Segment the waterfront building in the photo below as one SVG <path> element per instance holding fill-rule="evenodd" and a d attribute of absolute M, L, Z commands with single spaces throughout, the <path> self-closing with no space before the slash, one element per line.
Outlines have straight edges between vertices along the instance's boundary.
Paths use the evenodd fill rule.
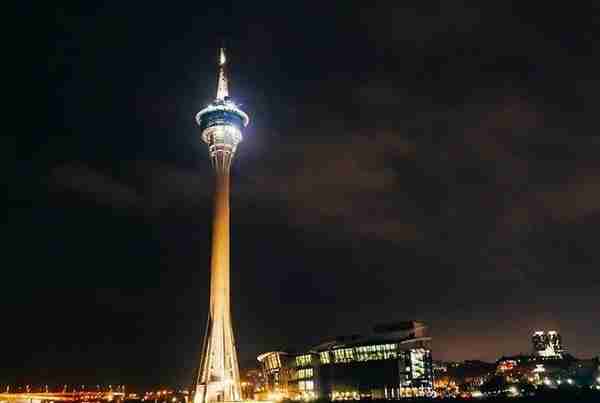
<path fill-rule="evenodd" d="M 302 353 L 295 353 L 276 351 L 263 354 L 258 357 L 271 393 L 295 399 L 327 398 L 333 400 L 364 399 L 396 399 L 414 397 L 427 397 L 433 395 L 433 371 L 431 349 L 431 338 L 427 334 L 426 326 L 422 322 L 410 321 L 376 326 L 372 334 L 365 336 L 356 335 L 332 338 Z"/>

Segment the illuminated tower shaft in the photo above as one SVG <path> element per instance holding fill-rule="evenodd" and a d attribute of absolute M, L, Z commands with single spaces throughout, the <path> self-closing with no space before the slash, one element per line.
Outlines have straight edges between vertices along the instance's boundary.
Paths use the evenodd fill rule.
<path fill-rule="evenodd" d="M 242 130 L 249 122 L 248 116 L 229 99 L 224 52 L 221 48 L 217 94 L 216 99 L 197 114 L 196 119 L 201 128 L 203 141 L 208 144 L 211 161 L 215 174 L 215 184 L 211 258 L 210 302 L 208 320 L 199 370 L 195 380 L 194 403 L 202 403 L 220 401 L 241 401 L 239 370 L 231 320 L 230 297 L 230 219 L 229 206 L 230 166 L 238 144 L 242 139 Z"/>

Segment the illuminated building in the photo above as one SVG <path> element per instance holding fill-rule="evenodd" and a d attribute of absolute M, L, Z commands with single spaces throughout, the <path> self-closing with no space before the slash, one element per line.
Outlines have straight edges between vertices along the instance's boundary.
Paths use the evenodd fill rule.
<path fill-rule="evenodd" d="M 210 300 L 208 320 L 199 368 L 194 383 L 194 403 L 200 403 L 219 401 L 239 401 L 241 397 L 240 378 L 235 344 L 231 320 L 230 297 L 229 206 L 230 166 L 238 144 L 242 139 L 242 131 L 249 121 L 248 116 L 230 99 L 226 71 L 226 57 L 222 48 L 220 54 L 216 99 L 196 114 L 196 121 L 200 127 L 202 140 L 208 145 L 208 150 L 215 176 L 214 211 L 212 229 L 212 242 L 210 272 Z"/>
<path fill-rule="evenodd" d="M 512 359 L 503 359 L 498 362 L 497 368 L 497 372 L 501 373 L 505 373 L 513 370 L 517 367 L 518 363 L 516 360 Z"/>
<path fill-rule="evenodd" d="M 282 351 L 275 351 L 262 354 L 257 357 L 257 359 L 260 363 L 264 381 L 264 389 L 255 394 L 261 399 L 259 400 L 279 400 L 272 397 L 279 396 L 289 396 L 288 383 L 290 368 L 290 354 Z"/>
<path fill-rule="evenodd" d="M 563 351 L 562 342 L 561 336 L 555 331 L 550 331 L 547 333 L 548 343 L 550 347 L 550 348 L 554 353 L 554 354 L 558 356 L 562 356 Z"/>
<path fill-rule="evenodd" d="M 308 400 L 319 398 L 327 398 L 333 400 L 364 399 L 392 399 L 433 396 L 433 372 L 430 345 L 431 339 L 426 333 L 424 323 L 411 321 L 375 327 L 374 333 L 368 336 L 359 336 L 339 337 L 315 346 L 306 353 L 296 354 L 284 352 L 273 352 L 262 354 L 258 359 L 268 381 L 269 390 L 276 394 L 281 394 L 288 398 Z"/>
<path fill-rule="evenodd" d="M 510 384 L 528 380 L 529 378 L 534 377 L 534 373 L 536 362 L 535 358 L 527 355 L 515 355 L 513 356 L 502 356 L 496 363 L 496 370 L 494 375 L 502 378 L 505 383 Z"/>
<path fill-rule="evenodd" d="M 561 336 L 555 331 L 549 331 L 546 333 L 543 331 L 535 331 L 532 337 L 532 341 L 534 354 L 541 358 L 554 359 L 559 359 L 563 357 L 563 350 Z"/>

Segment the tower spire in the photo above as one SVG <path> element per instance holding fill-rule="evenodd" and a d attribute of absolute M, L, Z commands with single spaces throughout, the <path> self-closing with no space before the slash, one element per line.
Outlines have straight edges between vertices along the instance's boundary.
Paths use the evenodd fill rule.
<path fill-rule="evenodd" d="M 225 50 L 222 46 L 220 49 L 219 62 L 218 85 L 217 89 L 217 93 L 216 100 L 223 100 L 229 96 L 228 86 L 228 82 L 226 74 L 226 61 Z"/>

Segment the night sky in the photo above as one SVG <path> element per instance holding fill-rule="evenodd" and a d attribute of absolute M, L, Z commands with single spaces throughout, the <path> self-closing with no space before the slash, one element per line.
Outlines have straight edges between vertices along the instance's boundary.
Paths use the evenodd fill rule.
<path fill-rule="evenodd" d="M 207 315 L 212 179 L 207 153 L 193 115 L 215 97 L 217 51 L 224 37 L 228 48 L 232 95 L 252 117 L 232 168 L 232 300 L 234 325 L 242 367 L 252 366 L 258 353 L 281 348 L 305 348 L 329 336 L 366 332 L 376 323 L 418 318 L 431 326 L 435 360 L 496 359 L 501 355 L 530 351 L 530 333 L 537 328 L 559 330 L 568 351 L 581 358 L 600 354 L 600 252 L 598 236 L 600 221 L 600 95 L 597 2 L 514 2 L 376 2 L 376 7 L 363 8 L 368 2 L 239 2 L 219 8 L 216 2 L 76 2 L 42 10 L 32 26 L 41 41 L 50 45 L 48 58 L 36 67 L 34 82 L 50 88 L 49 98 L 32 89 L 29 118 L 14 135 L 15 170 L 9 170 L 9 195 L 2 266 L 0 383 L 121 383 L 135 385 L 190 385 L 198 358 Z"/>

